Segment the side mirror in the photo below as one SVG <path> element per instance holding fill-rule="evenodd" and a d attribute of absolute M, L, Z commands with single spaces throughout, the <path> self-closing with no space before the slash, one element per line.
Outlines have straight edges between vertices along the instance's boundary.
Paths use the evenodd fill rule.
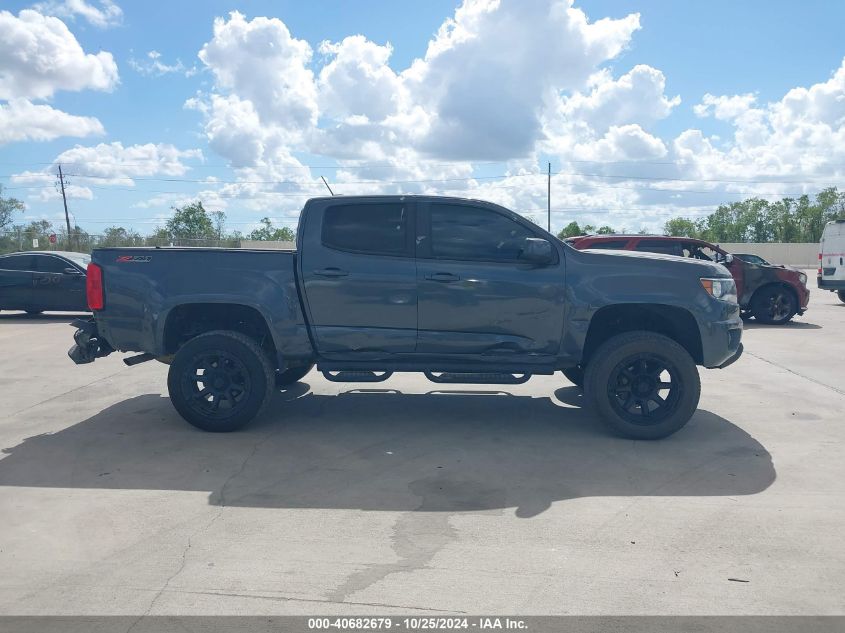
<path fill-rule="evenodd" d="M 552 246 L 548 240 L 541 238 L 526 238 L 522 251 L 520 255 L 520 259 L 538 265 L 546 265 L 551 264 L 554 260 Z"/>
<path fill-rule="evenodd" d="M 731 254 L 726 254 L 724 260 L 724 264 L 729 264 L 733 262 L 735 257 Z"/>

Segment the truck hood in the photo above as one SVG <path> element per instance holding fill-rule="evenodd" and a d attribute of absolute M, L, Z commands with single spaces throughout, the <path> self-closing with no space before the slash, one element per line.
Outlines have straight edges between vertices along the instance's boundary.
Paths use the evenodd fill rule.
<path fill-rule="evenodd" d="M 586 249 L 579 251 L 590 256 L 617 258 L 620 266 L 626 265 L 622 260 L 629 260 L 630 264 L 639 263 L 646 264 L 660 262 L 670 262 L 677 265 L 698 267 L 700 276 L 731 277 L 730 271 L 722 265 L 717 263 L 665 254 L 637 251 L 601 249 Z"/>

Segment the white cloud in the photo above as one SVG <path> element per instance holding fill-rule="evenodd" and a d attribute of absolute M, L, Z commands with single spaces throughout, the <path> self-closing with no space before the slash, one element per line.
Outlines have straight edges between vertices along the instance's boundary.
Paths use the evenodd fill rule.
<path fill-rule="evenodd" d="M 315 77 L 310 68 L 313 51 L 307 42 L 295 38 L 280 19 L 259 17 L 249 20 L 239 12 L 214 21 L 214 37 L 204 45 L 198 56 L 216 78 L 212 91 L 187 100 L 185 106 L 203 113 L 204 131 L 213 150 L 230 161 L 242 180 L 251 169 L 267 175 L 282 171 L 291 179 L 309 185 L 317 179 L 291 158 L 295 151 L 328 156 L 342 163 L 334 181 L 344 192 L 379 190 L 369 179 L 418 180 L 437 178 L 465 178 L 472 174 L 472 165 L 459 159 L 511 159 L 520 154 L 531 154 L 543 137 L 542 114 L 560 92 L 582 86 L 600 65 L 624 49 L 640 22 L 636 13 L 622 19 L 591 22 L 567 0 L 541 0 L 532 3 L 467 0 L 434 36 L 424 56 L 399 73 L 389 66 L 392 48 L 357 35 L 319 44 L 322 65 Z M 423 183 L 401 183 L 386 190 L 431 190 Z"/>
<path fill-rule="evenodd" d="M 65 18 L 74 19 L 77 15 L 98 28 L 106 28 L 118 25 L 122 22 L 123 13 L 121 8 L 111 0 L 99 0 L 98 6 L 85 0 L 48 0 L 34 5 L 34 9 L 41 13 Z"/>
<path fill-rule="evenodd" d="M 77 199 L 90 200 L 94 197 L 93 192 L 90 188 L 71 184 L 65 186 L 65 196 L 69 199 Z M 52 200 L 57 200 L 62 198 L 60 189 L 54 186 L 46 186 L 36 194 L 29 197 L 42 202 L 48 202 Z"/>
<path fill-rule="evenodd" d="M 158 77 L 169 74 L 182 74 L 186 77 L 191 77 L 197 73 L 197 67 L 186 67 L 181 60 L 177 58 L 176 63 L 168 64 L 162 61 L 162 54 L 155 50 L 151 50 L 146 55 L 146 59 L 138 60 L 133 57 L 128 60 L 128 64 L 141 75 Z"/>
<path fill-rule="evenodd" d="M 0 11 L 0 99 L 29 98 L 49 98 L 58 90 L 76 91 L 86 89 L 110 91 L 118 84 L 118 70 L 111 53 L 86 54 L 74 36 L 59 18 L 45 16 L 33 10 L 22 10 L 17 17 L 7 11 Z"/>
<path fill-rule="evenodd" d="M 55 109 L 48 105 L 36 105 L 25 99 L 13 99 L 7 104 L 0 103 L 0 144 L 19 141 L 47 141 L 62 136 L 81 137 L 104 134 L 104 128 L 98 119 L 92 117 L 76 116 Z"/>
<path fill-rule="evenodd" d="M 79 184 L 98 186 L 118 185 L 131 186 L 135 184 L 133 178 L 164 176 L 177 177 L 182 176 L 191 168 L 183 161 L 203 159 L 202 153 L 199 149 L 181 150 L 169 144 L 153 144 L 133 145 L 124 147 L 120 141 L 89 146 L 78 145 L 57 155 L 51 166 L 41 171 L 26 171 L 12 176 L 12 183 L 36 183 L 45 182 L 45 178 L 53 178 L 57 165 L 61 164 L 65 173 Z"/>
<path fill-rule="evenodd" d="M 340 193 L 412 192 L 461 194 L 487 198 L 524 211 L 545 205 L 545 177 L 530 175 L 548 155 L 560 173 L 553 179 L 554 206 L 582 207 L 594 223 L 602 220 L 632 228 L 660 225 L 668 212 L 694 214 L 752 188 L 765 193 L 818 188 L 814 179 L 841 178 L 845 163 L 845 64 L 827 81 L 793 90 L 774 103 L 759 104 L 754 93 L 722 96 L 707 93 L 692 109 L 698 117 L 713 117 L 734 132 L 721 138 L 693 130 L 661 138 L 659 122 L 674 113 L 682 99 L 667 89 L 667 79 L 659 69 L 638 63 L 619 70 L 608 66 L 629 43 L 639 25 L 639 15 L 591 21 L 568 0 L 466 0 L 432 37 L 424 54 L 404 69 L 391 67 L 392 46 L 355 35 L 320 44 L 315 62 L 310 44 L 293 36 L 281 19 L 260 17 L 248 19 L 239 13 L 215 20 L 213 36 L 198 56 L 215 78 L 212 87 L 184 104 L 200 113 L 210 148 L 230 161 L 238 181 L 213 189 L 224 199 L 235 198 L 247 208 L 282 212 L 299 208 L 306 193 L 322 193 L 320 180 L 295 158 L 300 155 L 323 156 L 339 164 L 331 183 Z M 508 176 L 499 180 L 471 179 L 475 173 L 486 173 L 478 161 L 503 161 Z M 718 182 L 736 180 L 780 180 L 807 178 L 797 185 Z"/>
<path fill-rule="evenodd" d="M 570 1 L 553 0 L 530 2 L 466 0 L 451 19 L 444 22 L 423 58 L 418 60 L 402 75 L 415 102 L 431 113 L 431 124 L 421 144 L 422 150 L 438 157 L 454 159 L 507 159 L 529 154 L 542 135 L 540 114 L 545 104 L 560 91 L 580 88 L 600 64 L 618 55 L 639 27 L 639 14 L 632 14 L 619 20 L 605 19 L 590 23 L 582 10 L 572 7 Z"/>
<path fill-rule="evenodd" d="M 606 131 L 610 126 L 631 123 L 646 125 L 667 117 L 681 101 L 680 95 L 670 98 L 665 95 L 666 80 L 662 72 L 647 65 L 637 65 L 631 71 L 614 80 L 609 70 L 604 70 L 594 75 L 590 80 L 591 92 L 587 94 L 576 92 L 570 96 L 561 98 L 558 113 L 565 121 L 587 125 L 594 130 Z"/>
<path fill-rule="evenodd" d="M 741 95 L 725 96 L 717 96 L 707 93 L 702 99 L 702 103 L 694 105 L 694 113 L 699 117 L 706 117 L 711 115 L 720 120 L 730 121 L 748 112 L 753 106 L 756 101 L 756 96 L 750 93 Z"/>
<path fill-rule="evenodd" d="M 666 157 L 667 149 L 664 143 L 644 130 L 637 123 L 620 126 L 612 126 L 602 138 L 595 142 L 583 145 L 576 145 L 574 149 L 574 159 L 601 162 L 649 160 Z"/>
<path fill-rule="evenodd" d="M 845 58 L 842 63 L 828 81 L 790 90 L 781 100 L 756 107 L 756 98 L 751 94 L 724 96 L 705 95 L 695 112 L 701 116 L 710 116 L 729 122 L 733 127 L 733 138 L 726 142 L 704 137 L 698 130 L 688 130 L 675 140 L 676 151 L 686 154 L 695 165 L 695 175 L 706 178 L 743 179 L 775 179 L 806 180 L 806 184 L 788 187 L 794 190 L 817 188 L 818 184 L 834 184 L 845 175 Z M 774 190 L 784 190 L 783 183 Z"/>
<path fill-rule="evenodd" d="M 199 54 L 200 60 L 213 71 L 218 88 L 232 92 L 242 99 L 248 99 L 264 121 L 272 122 L 295 136 L 299 130 L 315 125 L 317 120 L 317 99 L 313 73 L 307 66 L 311 60 L 312 50 L 307 42 L 293 38 L 285 24 L 280 19 L 261 17 L 248 21 L 239 12 L 232 12 L 228 20 L 221 18 L 214 19 L 214 38 L 204 45 Z"/>
<path fill-rule="evenodd" d="M 319 73 L 319 101 L 322 114 L 342 118 L 353 116 L 363 116 L 372 121 L 380 121 L 397 111 L 400 87 L 400 79 L 387 64 L 393 49 L 389 44 L 381 46 L 370 41 L 361 35 L 346 37 L 339 43 L 322 42 L 320 52 L 332 58 Z"/>

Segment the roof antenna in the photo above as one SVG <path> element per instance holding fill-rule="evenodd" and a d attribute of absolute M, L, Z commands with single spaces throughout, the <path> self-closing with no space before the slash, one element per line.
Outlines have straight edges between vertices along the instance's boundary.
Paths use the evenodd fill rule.
<path fill-rule="evenodd" d="M 323 182 L 329 191 L 332 196 L 334 196 L 335 195 L 331 189 L 331 188 L 326 180 L 324 176 L 321 175 L 321 178 Z"/>

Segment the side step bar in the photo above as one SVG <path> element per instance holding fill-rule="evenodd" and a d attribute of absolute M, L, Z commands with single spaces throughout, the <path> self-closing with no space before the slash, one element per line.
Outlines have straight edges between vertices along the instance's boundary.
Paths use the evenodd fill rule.
<path fill-rule="evenodd" d="M 322 371 L 323 377 L 332 382 L 381 382 L 386 380 L 392 375 L 393 371 L 387 371 L 379 373 L 373 371 L 357 370 L 343 370 L 339 371 Z"/>
<path fill-rule="evenodd" d="M 485 372 L 469 373 L 445 372 L 439 373 L 437 372 L 427 371 L 423 374 L 432 382 L 442 384 L 522 384 L 526 382 L 531 378 L 532 374 L 517 374 Z"/>

